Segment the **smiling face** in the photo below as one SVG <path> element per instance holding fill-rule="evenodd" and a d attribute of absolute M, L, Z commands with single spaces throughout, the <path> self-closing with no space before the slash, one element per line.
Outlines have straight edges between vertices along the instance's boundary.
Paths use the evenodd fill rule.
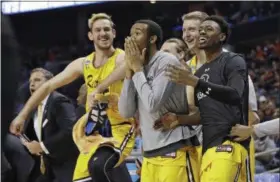
<path fill-rule="evenodd" d="M 89 39 L 94 42 L 95 46 L 100 49 L 103 50 L 110 49 L 113 43 L 113 41 L 116 35 L 115 29 L 113 29 L 111 20 L 106 19 L 99 19 L 95 21 L 94 21 L 92 25 L 91 31 L 88 34 Z"/>
<path fill-rule="evenodd" d="M 219 24 L 214 21 L 210 20 L 206 20 L 200 25 L 199 32 L 199 48 L 202 49 L 207 49 L 220 46 L 222 41 L 224 41 L 226 37 L 224 33 L 222 33 L 220 28 Z"/>
<path fill-rule="evenodd" d="M 187 45 L 189 49 L 189 50 L 193 51 L 193 50 L 198 48 L 199 36 L 199 28 L 201 21 L 197 19 L 186 19 L 188 20 L 184 20 L 183 25 L 183 35 L 182 37 L 184 41 Z"/>

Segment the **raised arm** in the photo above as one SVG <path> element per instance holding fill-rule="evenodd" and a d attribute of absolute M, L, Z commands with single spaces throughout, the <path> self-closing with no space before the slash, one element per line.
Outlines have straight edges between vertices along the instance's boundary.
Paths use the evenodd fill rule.
<path fill-rule="evenodd" d="M 97 88 L 98 92 L 102 92 L 106 90 L 109 86 L 120 80 L 123 80 L 125 77 L 125 60 L 124 62 L 125 53 L 120 53 L 116 59 L 116 67 L 114 71 L 104 80 L 99 84 Z"/>
<path fill-rule="evenodd" d="M 84 58 L 79 58 L 70 63 L 63 71 L 45 83 L 37 90 L 34 93 L 29 99 L 22 110 L 21 111 L 18 115 L 12 122 L 10 126 L 10 132 L 14 134 L 20 134 L 20 131 L 21 133 L 24 122 L 33 109 L 35 109 L 39 104 L 45 97 L 56 89 L 61 87 L 70 83 L 76 79 L 83 74 L 83 62 Z"/>

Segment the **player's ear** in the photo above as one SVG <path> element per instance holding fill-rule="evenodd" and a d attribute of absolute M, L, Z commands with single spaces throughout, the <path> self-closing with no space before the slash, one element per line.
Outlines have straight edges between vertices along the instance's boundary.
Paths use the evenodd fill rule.
<path fill-rule="evenodd" d="M 223 32 L 222 35 L 221 33 L 219 37 L 220 41 L 220 42 L 224 42 L 226 40 L 226 36 Z"/>
<path fill-rule="evenodd" d="M 112 31 L 113 33 L 113 38 L 117 37 L 116 36 L 116 31 L 113 27 Z"/>
<path fill-rule="evenodd" d="M 88 35 L 89 40 L 93 41 L 93 36 L 92 31 L 91 33 L 89 30 Z"/>
<path fill-rule="evenodd" d="M 184 62 L 185 56 L 185 52 L 183 51 L 182 50 L 179 54 L 179 58 L 180 62 L 182 59 Z"/>
<path fill-rule="evenodd" d="M 156 40 L 157 42 L 157 37 L 158 36 L 155 35 L 151 36 L 149 41 L 151 45 L 152 44 L 155 44 Z"/>

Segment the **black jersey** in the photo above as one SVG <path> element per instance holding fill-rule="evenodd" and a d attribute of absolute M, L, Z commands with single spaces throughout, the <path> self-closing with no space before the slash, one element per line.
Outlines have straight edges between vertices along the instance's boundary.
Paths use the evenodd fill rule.
<path fill-rule="evenodd" d="M 231 139 L 228 136 L 232 127 L 237 124 L 247 125 L 248 109 L 247 110 L 248 101 L 247 96 L 248 94 L 247 73 L 245 60 L 237 54 L 230 52 L 222 52 L 216 59 L 209 63 L 206 63 L 198 69 L 195 75 L 201 79 L 195 89 L 195 100 L 196 104 L 199 108 L 201 117 L 201 122 L 203 126 L 203 153 L 209 148 L 222 144 L 227 139 Z"/>

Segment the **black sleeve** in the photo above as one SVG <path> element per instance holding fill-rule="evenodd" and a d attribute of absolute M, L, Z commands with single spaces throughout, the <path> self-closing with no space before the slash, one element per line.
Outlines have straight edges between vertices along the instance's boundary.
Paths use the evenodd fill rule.
<path fill-rule="evenodd" d="M 226 86 L 222 85 L 215 84 L 210 82 L 205 82 L 204 80 L 200 79 L 196 87 L 198 89 L 208 96 L 214 99 L 227 104 L 237 105 L 241 103 L 241 98 L 242 98 L 245 87 L 247 75 L 246 74 L 246 65 L 245 61 L 242 57 L 238 56 L 235 56 L 227 60 L 226 66 L 225 64 L 224 74 L 226 78 Z"/>
<path fill-rule="evenodd" d="M 75 108 L 68 98 L 64 97 L 58 97 L 52 104 L 51 112 L 52 114 L 52 118 L 55 118 L 56 123 L 59 128 L 59 131 L 54 135 L 45 139 L 43 142 L 50 154 L 50 155 L 55 156 L 60 155 L 60 153 L 65 152 L 65 149 L 69 148 L 73 143 L 72 134 L 72 130 L 76 120 Z"/>

